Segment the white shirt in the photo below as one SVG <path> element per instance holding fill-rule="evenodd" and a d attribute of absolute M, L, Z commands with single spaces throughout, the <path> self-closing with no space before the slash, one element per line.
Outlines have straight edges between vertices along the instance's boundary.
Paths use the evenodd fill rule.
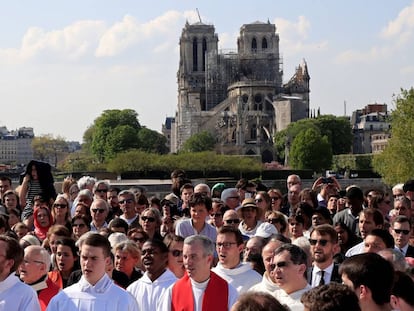
<path fill-rule="evenodd" d="M 269 278 L 267 271 L 264 274 L 261 282 L 255 285 L 248 290 L 250 292 L 263 292 L 271 294 L 276 290 L 280 288 Z"/>
<path fill-rule="evenodd" d="M 207 287 L 208 283 L 210 280 L 209 278 L 206 282 L 199 283 L 195 281 L 190 278 L 192 289 L 194 301 L 194 311 L 206 311 L 202 309 L 202 301 L 204 292 Z M 174 285 L 173 283 L 167 290 L 161 298 L 159 306 L 156 310 L 171 311 L 172 289 Z M 229 311 L 236 301 L 239 295 L 236 289 L 228 283 L 228 309 Z"/>
<path fill-rule="evenodd" d="M 228 269 L 223 267 L 220 262 L 211 270 L 224 279 L 231 285 L 241 294 L 245 292 L 253 286 L 261 282 L 262 280 L 262 276 L 254 270 L 251 267 L 250 263 L 241 263 L 236 267 L 232 269 Z"/>
<path fill-rule="evenodd" d="M 128 286 L 127 291 L 131 293 L 136 299 L 138 304 L 139 310 L 158 310 L 157 306 L 159 303 L 160 298 L 163 294 L 168 288 L 170 286 L 176 282 L 177 280 L 176 276 L 167 268 L 166 271 L 162 274 L 153 282 L 149 279 L 147 272 L 139 279 Z"/>
<path fill-rule="evenodd" d="M 304 311 L 304 307 L 300 300 L 303 294 L 311 289 L 311 287 L 308 283 L 305 288 L 299 290 L 292 293 L 288 294 L 282 289 L 279 289 L 274 292 L 273 295 L 280 303 L 285 305 L 288 306 L 291 311 Z"/>
<path fill-rule="evenodd" d="M 203 229 L 199 232 L 196 231 L 192 224 L 192 220 L 191 218 L 189 219 L 185 219 L 179 222 L 176 227 L 175 232 L 175 234 L 185 238 L 192 235 L 201 235 L 206 236 L 212 240 L 214 242 L 216 242 L 217 232 L 216 228 L 205 222 L 204 225 Z"/>
<path fill-rule="evenodd" d="M 13 272 L 7 277 L 4 281 L 0 282 L 0 311 L 40 311 L 40 306 L 38 300 L 37 294 L 32 288 L 21 281 Z"/>
<path fill-rule="evenodd" d="M 321 277 L 321 273 L 322 269 L 321 269 L 315 265 L 314 264 L 312 271 L 312 279 L 311 286 L 314 287 L 318 286 L 320 283 Z M 323 270 L 324 272 L 324 284 L 329 284 L 333 270 L 334 266 L 334 265 L 333 261 L 327 268 Z"/>
<path fill-rule="evenodd" d="M 82 275 L 79 282 L 62 290 L 60 293 L 53 297 L 48 306 L 46 311 L 112 311 L 116 310 L 129 311 L 139 311 L 138 306 L 136 301 L 132 295 L 120 287 L 114 284 L 106 273 L 104 275 L 94 286 L 87 282 Z"/>

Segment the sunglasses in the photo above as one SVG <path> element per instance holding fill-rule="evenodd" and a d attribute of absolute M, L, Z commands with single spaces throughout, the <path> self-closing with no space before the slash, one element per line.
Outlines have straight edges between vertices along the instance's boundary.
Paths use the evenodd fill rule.
<path fill-rule="evenodd" d="M 143 243 L 147 240 L 146 239 L 145 237 L 139 237 L 141 238 L 136 237 L 132 239 L 134 240 L 132 241 Z"/>
<path fill-rule="evenodd" d="M 322 247 L 326 246 L 329 241 L 325 239 L 315 240 L 317 239 L 309 239 L 310 246 L 311 245 L 313 246 L 316 245 L 318 242 Z"/>
<path fill-rule="evenodd" d="M 96 189 L 95 192 L 100 192 L 101 193 L 108 192 L 108 189 Z"/>
<path fill-rule="evenodd" d="M 173 256 L 174 257 L 178 257 L 182 255 L 183 253 L 183 251 L 181 250 L 172 250 L 170 251 Z"/>
<path fill-rule="evenodd" d="M 239 224 L 240 222 L 240 220 L 238 219 L 228 219 L 230 220 L 225 220 L 226 224 Z"/>
<path fill-rule="evenodd" d="M 279 262 L 275 264 L 271 264 L 270 266 L 271 270 L 273 270 L 277 267 L 278 268 L 283 268 L 289 266 L 289 262 L 285 261 L 280 261 L 282 262 Z"/>
<path fill-rule="evenodd" d="M 219 243 L 216 243 L 217 248 L 224 247 L 222 248 L 229 249 L 232 245 L 236 245 L 238 243 L 236 242 L 226 242 L 220 243 L 222 242 L 217 242 Z"/>
<path fill-rule="evenodd" d="M 142 216 L 141 218 L 144 223 L 146 221 L 151 222 L 155 222 L 156 219 L 153 217 Z"/>
<path fill-rule="evenodd" d="M 92 209 L 90 210 L 94 213 L 103 213 L 107 210 L 105 209 Z"/>
<path fill-rule="evenodd" d="M 263 202 L 263 199 L 259 198 L 260 199 L 255 199 L 256 204 L 257 203 L 259 203 Z"/>
<path fill-rule="evenodd" d="M 120 204 L 125 204 L 125 203 L 129 204 L 133 202 L 133 200 L 131 199 L 127 199 L 119 201 Z"/>
<path fill-rule="evenodd" d="M 83 224 L 72 224 L 72 227 L 77 227 L 82 228 L 86 227 L 86 225 L 82 223 Z"/>
<path fill-rule="evenodd" d="M 276 201 L 281 199 L 281 197 L 271 197 L 271 201 Z"/>
<path fill-rule="evenodd" d="M 222 214 L 220 213 L 214 213 L 209 216 L 216 217 L 222 217 Z"/>
<path fill-rule="evenodd" d="M 58 209 L 62 208 L 62 209 L 67 207 L 67 205 L 65 204 L 60 204 L 56 203 L 52 205 L 54 206 L 52 207 L 58 208 Z"/>
<path fill-rule="evenodd" d="M 410 232 L 410 230 L 397 229 L 393 229 L 395 233 L 399 234 L 402 233 L 405 235 L 408 235 Z"/>

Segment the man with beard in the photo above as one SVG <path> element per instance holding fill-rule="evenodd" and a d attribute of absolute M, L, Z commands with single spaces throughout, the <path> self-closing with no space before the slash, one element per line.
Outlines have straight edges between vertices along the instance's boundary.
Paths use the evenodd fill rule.
<path fill-rule="evenodd" d="M 127 289 L 136 299 L 140 310 L 159 310 L 158 306 L 160 297 L 169 286 L 176 282 L 177 278 L 175 276 L 167 267 L 169 248 L 161 241 L 156 239 L 145 241 L 142 248 L 141 259 L 143 265 L 146 271 L 143 277 L 131 284 Z"/>
<path fill-rule="evenodd" d="M 308 283 L 313 287 L 326 284 L 333 282 L 341 283 L 342 281 L 341 277 L 338 272 L 339 266 L 333 262 L 333 257 L 339 250 L 338 240 L 336 230 L 330 225 L 324 224 L 315 227 L 312 231 L 309 240 L 311 247 L 310 247 L 313 263 L 313 267 L 309 268 L 307 272 Z"/>

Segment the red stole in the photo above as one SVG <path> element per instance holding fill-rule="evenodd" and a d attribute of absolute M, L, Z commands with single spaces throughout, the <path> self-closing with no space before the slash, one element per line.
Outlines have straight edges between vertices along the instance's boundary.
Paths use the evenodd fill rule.
<path fill-rule="evenodd" d="M 210 272 L 210 278 L 202 299 L 202 311 L 208 311 L 212 310 L 217 311 L 228 311 L 228 299 L 229 295 L 228 284 L 225 280 L 220 277 L 213 272 Z M 190 279 L 186 273 L 185 276 L 178 280 L 174 285 L 172 289 L 171 311 L 194 311 L 194 298 L 192 292 L 192 288 Z"/>

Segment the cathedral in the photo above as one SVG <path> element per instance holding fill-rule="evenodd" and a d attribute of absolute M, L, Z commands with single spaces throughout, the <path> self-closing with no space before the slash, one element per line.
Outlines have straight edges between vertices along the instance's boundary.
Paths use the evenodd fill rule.
<path fill-rule="evenodd" d="M 209 131 L 216 139 L 216 152 L 223 154 L 260 156 L 263 162 L 270 162 L 276 158 L 273 143 L 275 133 L 286 128 L 289 123 L 309 117 L 309 74 L 305 60 L 297 67 L 294 75 L 287 83 L 283 84 L 283 71 L 279 48 L 279 36 L 276 32 L 276 25 L 269 23 L 257 22 L 242 25 L 237 42 L 237 50 L 218 50 L 218 38 L 214 26 L 205 24 L 200 21 L 193 24 L 185 23 L 180 39 L 180 58 L 177 76 L 178 88 L 178 101 L 176 115 L 166 120 L 163 129 L 169 143 L 171 152 L 178 152 L 188 138 L 202 131 Z"/>

